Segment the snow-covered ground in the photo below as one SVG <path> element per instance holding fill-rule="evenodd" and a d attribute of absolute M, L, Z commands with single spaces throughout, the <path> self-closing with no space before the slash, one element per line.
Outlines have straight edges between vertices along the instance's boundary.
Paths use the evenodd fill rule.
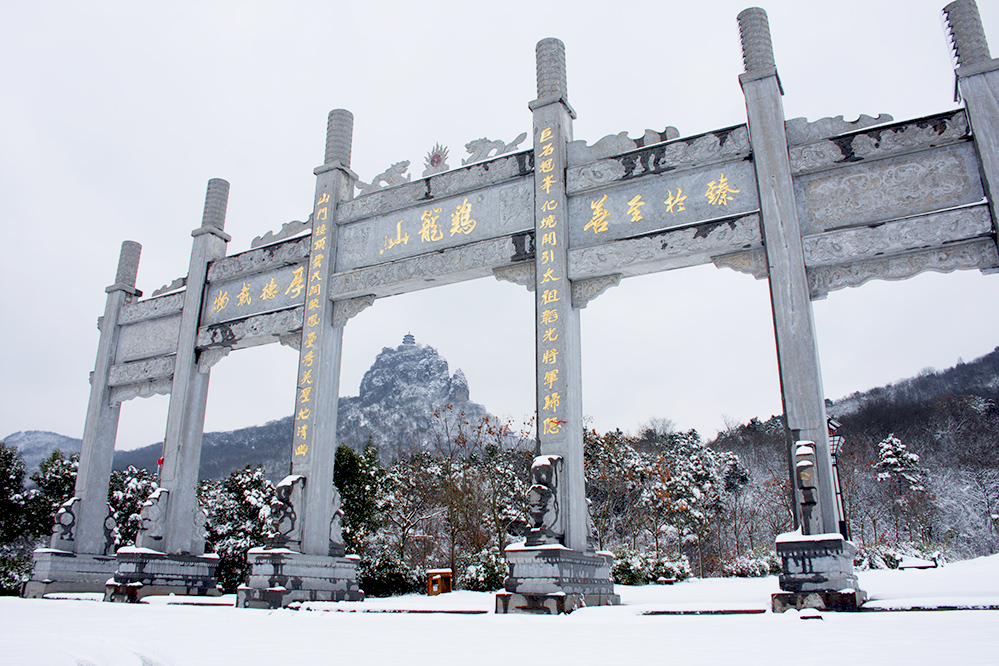
<path fill-rule="evenodd" d="M 886 612 L 826 613 L 809 620 L 795 612 L 699 615 L 642 615 L 650 611 L 730 610 L 757 611 L 768 608 L 770 594 L 778 590 L 776 578 L 692 580 L 672 586 L 618 587 L 623 606 L 583 609 L 564 617 L 492 615 L 493 595 L 461 591 L 436 597 L 410 596 L 353 603 L 317 603 L 300 610 L 251 610 L 231 608 L 233 597 L 223 597 L 211 605 L 188 605 L 180 597 L 153 597 L 138 605 L 99 603 L 94 595 L 38 600 L 0 598 L 0 665 L 125 666 L 326 664 L 507 664 L 522 662 L 561 664 L 781 664 L 999 664 L 999 610 L 898 611 L 889 609 L 948 607 L 999 607 L 999 555 L 946 565 L 940 569 L 860 572 L 861 585 L 872 596 L 868 606 Z M 490 611 L 478 614 L 387 612 L 406 610 Z"/>

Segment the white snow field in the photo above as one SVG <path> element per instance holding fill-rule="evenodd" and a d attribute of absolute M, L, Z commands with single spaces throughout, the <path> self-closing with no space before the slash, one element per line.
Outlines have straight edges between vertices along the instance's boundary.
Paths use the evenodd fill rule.
<path fill-rule="evenodd" d="M 299 610 L 253 610 L 232 608 L 233 596 L 223 597 L 206 606 L 182 597 L 151 597 L 139 605 L 100 603 L 96 594 L 40 599 L 0 598 L 0 665 L 125 666 L 327 664 L 491 664 L 532 663 L 569 664 L 862 664 L 999 664 L 999 610 L 896 610 L 940 607 L 999 608 L 999 554 L 927 570 L 859 572 L 861 585 L 872 596 L 868 606 L 884 612 L 773 614 L 767 610 L 770 594 L 778 589 L 776 578 L 693 580 L 671 586 L 618 587 L 623 606 L 582 609 L 567 616 L 494 615 L 492 594 L 459 592 L 433 597 L 415 595 L 353 603 L 316 603 Z M 738 614 L 643 615 L 651 611 L 724 611 L 758 611 Z M 477 614 L 398 612 L 403 611 L 489 611 Z"/>

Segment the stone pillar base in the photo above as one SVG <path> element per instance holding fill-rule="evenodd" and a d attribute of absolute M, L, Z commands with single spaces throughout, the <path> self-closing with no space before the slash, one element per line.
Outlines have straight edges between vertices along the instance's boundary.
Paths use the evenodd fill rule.
<path fill-rule="evenodd" d="M 602 552 L 576 552 L 559 545 L 532 546 L 514 545 L 506 548 L 505 553 L 510 574 L 505 581 L 505 591 L 497 594 L 496 613 L 527 613 L 550 614 L 568 613 L 582 606 L 620 605 L 620 596 L 615 594 L 610 574 L 613 563 L 613 555 Z"/>
<path fill-rule="evenodd" d="M 38 598 L 50 593 L 63 593 L 104 592 L 107 581 L 114 575 L 116 567 L 116 556 L 88 554 L 42 548 L 34 551 L 33 558 L 34 564 L 31 576 L 22 589 L 22 596 L 26 598 Z"/>
<path fill-rule="evenodd" d="M 862 590 L 838 592 L 824 591 L 816 591 L 800 593 L 786 592 L 772 594 L 772 609 L 774 613 L 781 613 L 789 609 L 801 610 L 807 608 L 830 611 L 858 611 L 867 598 L 866 593 Z"/>
<path fill-rule="evenodd" d="M 117 569 L 112 580 L 106 582 L 104 601 L 114 602 L 125 601 L 135 602 L 146 596 L 161 594 L 171 594 L 197 596 L 220 596 L 216 586 L 215 572 L 219 559 L 215 554 L 200 555 L 170 555 L 142 548 L 124 547 L 117 552 Z"/>
<path fill-rule="evenodd" d="M 776 543 L 777 553 L 783 563 L 779 581 L 782 592 L 773 595 L 772 599 L 774 612 L 782 612 L 790 608 L 813 608 L 831 610 L 857 610 L 866 600 L 866 593 L 860 589 L 853 567 L 853 559 L 856 549 L 853 543 L 836 534 L 802 535 L 798 533 L 787 533 L 779 536 Z"/>
<path fill-rule="evenodd" d="M 247 585 L 238 588 L 236 606 L 243 608 L 266 608 L 271 609 L 285 607 L 294 602 L 311 601 L 364 601 L 364 594 L 357 584 L 358 556 L 336 557 L 305 555 L 286 549 L 253 548 L 247 554 L 251 570 Z"/>

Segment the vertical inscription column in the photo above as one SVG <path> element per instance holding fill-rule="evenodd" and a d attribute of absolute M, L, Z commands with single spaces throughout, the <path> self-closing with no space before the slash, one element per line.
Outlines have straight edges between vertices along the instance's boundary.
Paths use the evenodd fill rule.
<path fill-rule="evenodd" d="M 958 91 L 967 109 L 973 137 L 980 159 L 995 232 L 999 234 L 999 132 L 999 59 L 992 59 L 977 5 L 973 0 L 959 0 L 947 5 L 943 11 L 947 24 L 957 65 L 956 71 Z"/>
<path fill-rule="evenodd" d="M 135 287 L 141 247 L 137 242 L 123 241 L 121 248 L 115 283 L 107 288 L 106 306 L 100 327 L 100 338 L 94 372 L 92 378 L 75 493 L 80 502 L 76 510 L 73 542 L 60 540 L 58 534 L 53 537 L 52 548 L 64 549 L 72 543 L 72 551 L 80 553 L 104 554 L 106 549 L 104 523 L 108 515 L 107 496 L 121 403 L 111 404 L 108 382 L 109 371 L 115 360 L 119 330 L 119 316 L 122 306 L 141 294 Z"/>
<path fill-rule="evenodd" d="M 199 372 L 196 348 L 196 339 L 202 311 L 209 263 L 224 256 L 230 236 L 223 231 L 230 183 L 222 179 L 211 179 L 208 184 L 202 226 L 191 232 L 194 238 L 181 319 L 177 353 L 164 441 L 163 465 L 161 469 L 160 486 L 168 491 L 163 542 L 165 553 L 201 555 L 204 549 L 203 522 L 195 514 L 200 511 L 196 494 L 210 371 Z"/>
<path fill-rule="evenodd" d="M 296 507 L 302 527 L 300 549 L 305 554 L 325 556 L 331 554 L 330 527 L 333 514 L 333 479 L 336 442 L 338 396 L 344 322 L 334 318 L 335 303 L 328 299 L 327 288 L 328 277 L 334 272 L 337 241 L 336 212 L 338 204 L 351 198 L 357 176 L 349 170 L 351 149 L 353 117 L 349 111 L 340 109 L 331 111 L 328 118 L 327 139 L 324 164 L 314 170 L 317 179 L 313 218 L 312 242 L 307 274 L 305 310 L 300 354 L 292 451 L 292 474 L 305 477 L 304 507 Z"/>
<path fill-rule="evenodd" d="M 559 483 L 559 521 L 566 547 L 576 551 L 587 551 L 587 543 L 581 397 L 581 366 L 579 312 L 572 307 L 571 287 L 568 277 L 568 211 L 565 180 L 567 143 L 572 140 L 572 119 L 576 116 L 566 100 L 565 45 L 558 39 L 543 39 L 536 47 L 538 99 L 530 103 L 533 116 L 535 193 L 535 217 L 536 375 L 538 435 L 542 455 L 557 455 L 563 457 L 563 473 Z"/>
<path fill-rule="evenodd" d="M 819 479 L 819 502 L 823 534 L 839 532 L 828 443 L 824 396 L 800 230 L 791 176 L 780 85 L 774 59 L 767 16 L 763 9 L 749 8 L 738 15 L 746 72 L 739 76 L 746 100 L 751 143 L 758 183 L 764 242 L 768 263 L 769 277 L 783 404 L 792 442 L 805 439 L 814 442 Z M 793 465 L 794 455 L 789 451 L 789 465 Z M 795 482 L 793 468 L 790 479 Z"/>

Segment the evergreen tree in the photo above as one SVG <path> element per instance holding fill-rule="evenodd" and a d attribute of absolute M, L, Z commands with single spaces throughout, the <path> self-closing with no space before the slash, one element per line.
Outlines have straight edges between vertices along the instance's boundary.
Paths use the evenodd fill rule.
<path fill-rule="evenodd" d="M 158 486 L 153 475 L 145 469 L 138 469 L 130 465 L 126 469 L 113 471 L 110 478 L 108 499 L 111 515 L 116 524 L 113 536 L 115 550 L 121 547 L 134 545 L 137 533 L 142 523 L 140 513 L 143 504 Z"/>
<path fill-rule="evenodd" d="M 246 554 L 250 548 L 263 545 L 265 529 L 261 509 L 268 507 L 274 496 L 274 486 L 267 480 L 262 465 L 233 471 L 227 478 L 220 481 L 205 481 L 200 484 L 198 492 L 201 505 L 208 513 L 206 525 L 206 550 L 220 555 L 216 576 L 219 585 L 225 593 L 233 593 L 239 585 L 244 584 L 250 572 Z"/>
<path fill-rule="evenodd" d="M 60 450 L 56 449 L 45 459 L 39 465 L 39 470 L 32 474 L 31 478 L 40 493 L 41 499 L 48 507 L 47 513 L 51 516 L 50 528 L 56 512 L 63 503 L 73 497 L 79 465 L 80 453 L 72 453 L 68 459 Z"/>
<path fill-rule="evenodd" d="M 348 445 L 340 445 L 336 451 L 334 480 L 342 501 L 341 507 L 344 513 L 343 534 L 346 552 L 364 554 L 367 539 L 379 529 L 383 512 L 385 508 L 380 500 L 387 472 L 379 464 L 377 449 L 370 442 L 359 456 Z"/>

